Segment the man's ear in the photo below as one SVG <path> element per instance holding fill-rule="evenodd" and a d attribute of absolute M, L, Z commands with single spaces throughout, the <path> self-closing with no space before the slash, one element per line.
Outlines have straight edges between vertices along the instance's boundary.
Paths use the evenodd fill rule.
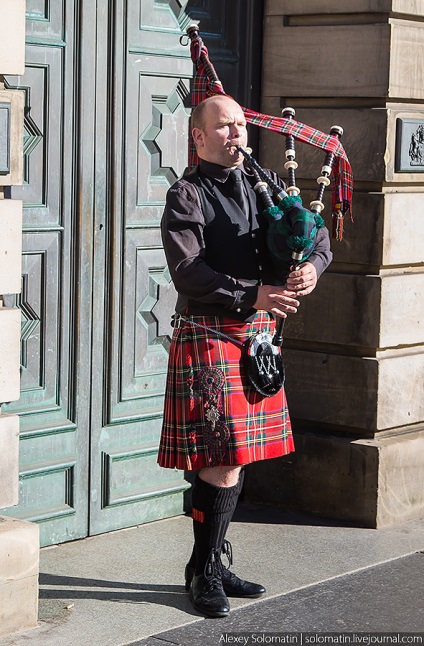
<path fill-rule="evenodd" d="M 204 146 L 204 135 L 203 131 L 199 128 L 193 128 L 192 131 L 192 136 L 195 144 L 197 148 L 200 148 Z"/>

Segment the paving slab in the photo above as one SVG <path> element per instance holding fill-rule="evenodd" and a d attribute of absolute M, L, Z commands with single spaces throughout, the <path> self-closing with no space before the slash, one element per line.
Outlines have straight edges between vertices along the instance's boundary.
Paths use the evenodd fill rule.
<path fill-rule="evenodd" d="M 416 554 L 359 572 L 257 603 L 252 607 L 234 610 L 228 617 L 219 620 L 209 619 L 184 627 L 169 631 L 135 642 L 130 646 L 162 646 L 166 644 L 182 646 L 220 646 L 224 644 L 243 644 L 284 643 L 283 636 L 293 644 L 308 643 L 307 638 L 334 634 L 335 640 L 347 640 L 349 634 L 359 637 L 372 633 L 396 635 L 401 632 L 420 637 L 424 643 L 424 552 Z"/>
<path fill-rule="evenodd" d="M 186 515 L 40 550 L 40 603 L 39 628 L 0 639 L 0 646 L 124 646 L 184 626 L 204 625 L 206 620 L 192 609 L 184 589 L 183 572 L 192 546 L 192 521 Z M 230 618 L 241 608 L 248 614 L 261 604 L 307 588 L 424 550 L 424 522 L 414 521 L 379 530 L 367 529 L 329 522 L 322 519 L 287 513 L 272 508 L 241 504 L 227 536 L 233 545 L 235 562 L 233 569 L 243 577 L 264 584 L 268 590 L 264 601 L 235 599 L 231 601 L 232 611 Z"/>

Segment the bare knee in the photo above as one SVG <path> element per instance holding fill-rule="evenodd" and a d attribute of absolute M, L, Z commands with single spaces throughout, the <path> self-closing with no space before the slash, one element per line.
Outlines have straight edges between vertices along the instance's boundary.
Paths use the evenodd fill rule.
<path fill-rule="evenodd" d="M 238 482 L 241 469 L 241 466 L 220 466 L 216 467 L 206 467 L 201 469 L 199 473 L 199 477 L 210 484 L 221 487 L 230 487 L 235 486 Z"/>

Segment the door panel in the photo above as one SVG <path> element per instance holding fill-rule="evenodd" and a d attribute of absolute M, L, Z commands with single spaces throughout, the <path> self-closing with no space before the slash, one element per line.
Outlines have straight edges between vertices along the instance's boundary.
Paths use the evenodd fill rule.
<path fill-rule="evenodd" d="M 188 21 L 183 11 L 184 3 L 149 0 L 127 0 L 125 12 L 120 2 L 114 6 L 114 70 L 124 70 L 121 80 L 118 73 L 113 74 L 115 82 L 110 100 L 114 107 L 113 124 L 113 158 L 110 208 L 106 212 L 105 236 L 99 242 L 104 252 L 95 255 L 94 305 L 96 333 L 93 349 L 93 365 L 97 366 L 97 375 L 93 373 L 94 390 L 99 394 L 92 408 L 92 490 L 90 533 L 96 533 L 177 514 L 183 511 L 183 492 L 188 486 L 181 473 L 162 469 L 156 464 L 163 409 L 163 400 L 166 378 L 171 317 L 176 299 L 163 253 L 159 226 L 167 189 L 183 171 L 187 162 L 188 114 L 184 104 L 193 70 L 188 49 L 180 46 L 179 39 L 183 23 Z"/>

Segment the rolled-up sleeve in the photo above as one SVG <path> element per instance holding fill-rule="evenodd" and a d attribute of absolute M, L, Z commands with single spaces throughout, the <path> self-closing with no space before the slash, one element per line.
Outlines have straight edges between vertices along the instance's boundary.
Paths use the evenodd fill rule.
<path fill-rule="evenodd" d="M 187 182 L 181 181 L 168 190 L 166 205 L 161 224 L 162 238 L 168 266 L 176 289 L 179 294 L 189 299 L 208 304 L 219 304 L 230 310 L 246 311 L 251 308 L 257 297 L 257 285 L 244 285 L 243 282 L 225 274 L 217 272 L 208 265 L 205 260 L 205 246 L 203 233 L 205 225 L 204 217 L 202 213 L 196 188 Z"/>
<path fill-rule="evenodd" d="M 314 265 L 317 273 L 317 277 L 318 279 L 332 261 L 333 255 L 331 251 L 329 233 L 328 228 L 324 227 L 319 229 L 317 233 L 315 246 L 313 252 L 307 261 Z"/>

